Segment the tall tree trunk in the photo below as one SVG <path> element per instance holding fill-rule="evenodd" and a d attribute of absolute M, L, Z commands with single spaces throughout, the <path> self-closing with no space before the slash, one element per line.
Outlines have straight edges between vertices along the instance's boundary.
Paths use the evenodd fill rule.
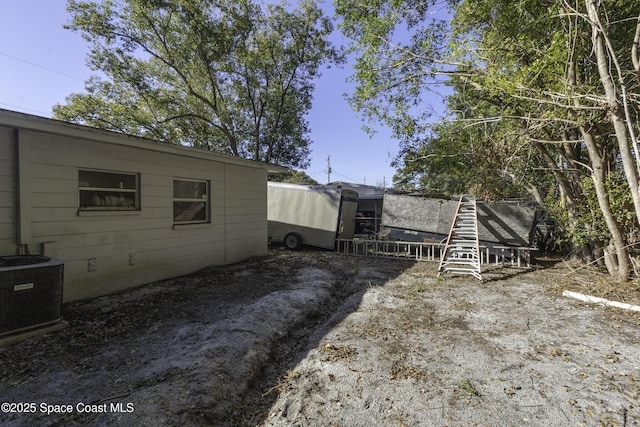
<path fill-rule="evenodd" d="M 585 129 L 581 127 L 581 131 L 586 144 L 591 162 L 592 173 L 591 174 L 594 184 L 598 203 L 609 231 L 612 237 L 612 242 L 616 255 L 616 259 L 611 263 L 606 263 L 610 274 L 621 280 L 627 280 L 629 275 L 629 254 L 627 250 L 622 232 L 611 210 L 609 198 L 605 184 L 606 172 L 604 163 L 598 146 L 593 136 Z"/>
<path fill-rule="evenodd" d="M 632 47 L 631 56 L 633 65 L 636 72 L 636 78 L 639 84 L 640 82 L 640 53 L 639 55 L 640 47 L 640 15 L 637 21 L 633 44 Z"/>
<path fill-rule="evenodd" d="M 636 215 L 636 221 L 640 223 L 640 192 L 638 174 L 635 161 L 630 148 L 630 136 L 626 124 L 627 118 L 618 97 L 610 66 L 615 58 L 610 58 L 607 52 L 603 33 L 605 29 L 600 25 L 599 10 L 599 0 L 586 0 L 589 22 L 592 28 L 592 41 L 598 67 L 599 76 L 603 87 L 610 117 L 614 130 L 626 178 L 629 184 Z M 614 55 L 613 51 L 608 53 Z"/>

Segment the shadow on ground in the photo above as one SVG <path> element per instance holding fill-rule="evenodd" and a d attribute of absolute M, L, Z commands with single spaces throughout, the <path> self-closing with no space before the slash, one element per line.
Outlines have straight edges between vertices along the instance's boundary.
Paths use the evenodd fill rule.
<path fill-rule="evenodd" d="M 7 401 L 36 403 L 34 411 L 16 411 L 0 414 L 2 425 L 46 424 L 51 425 L 117 424 L 128 425 L 188 424 L 193 425 L 255 425 L 264 419 L 278 395 L 278 384 L 321 338 L 315 331 L 328 320 L 338 322 L 356 307 L 365 289 L 386 283 L 412 264 L 407 262 L 385 262 L 340 256 L 330 252 L 308 250 L 292 252 L 276 248 L 267 257 L 225 267 L 210 268 L 191 275 L 148 285 L 128 292 L 65 305 L 63 315 L 70 325 L 67 329 L 0 349 L 0 393 Z"/>
<path fill-rule="evenodd" d="M 123 293 L 64 306 L 64 317 L 71 325 L 65 330 L 0 349 L 0 396 L 11 405 L 3 407 L 0 422 L 3 426 L 42 425 L 109 425 L 324 426 L 581 425 L 637 425 L 640 421 L 640 317 L 624 311 L 588 305 L 561 297 L 562 290 L 595 290 L 593 283 L 606 282 L 607 277 L 588 269 L 571 270 L 562 263 L 551 263 L 528 270 L 492 267 L 483 271 L 484 281 L 455 276 L 436 279 L 436 264 L 342 256 L 331 252 L 307 250 L 294 253 L 276 248 L 266 257 L 224 267 L 209 268 L 192 275 L 156 283 Z"/>

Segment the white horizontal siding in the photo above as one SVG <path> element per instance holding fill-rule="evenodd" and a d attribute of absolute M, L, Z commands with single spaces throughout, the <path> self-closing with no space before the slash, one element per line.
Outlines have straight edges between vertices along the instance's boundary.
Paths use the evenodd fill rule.
<path fill-rule="evenodd" d="M 14 228 L 14 224 L 6 219 L 6 222 L 0 222 L 0 236 L 4 236 L 0 238 L 0 254 L 5 255 L 10 255 L 15 254 L 16 248 L 15 249 Z"/>
<path fill-rule="evenodd" d="M 2 150 L 0 147 L 0 176 L 12 178 L 13 174 L 13 159 L 8 156 L 13 156 L 13 152 L 7 152 L 10 150 Z"/>
<path fill-rule="evenodd" d="M 267 250 L 267 230 L 266 217 L 267 195 L 266 189 L 267 173 L 262 170 L 238 170 L 227 173 L 227 202 L 225 206 L 227 217 L 226 227 L 227 231 L 227 258 L 231 261 L 236 261 L 247 257 L 263 255 Z"/>
<path fill-rule="evenodd" d="M 4 127 L 0 127 L 0 255 L 15 254 L 14 209 L 14 169 L 15 133 L 14 129 Z"/>
<path fill-rule="evenodd" d="M 0 206 L 0 218 L 4 218 L 3 219 L 0 223 L 1 224 L 13 224 L 14 218 L 14 209 L 11 207 L 6 207 Z"/>
<path fill-rule="evenodd" d="M 132 266 L 124 265 L 126 260 L 115 257 L 111 259 L 98 259 L 98 270 L 92 276 L 84 274 L 76 275 L 68 273 L 69 268 L 65 262 L 65 281 L 68 276 L 70 281 L 80 283 L 74 291 L 83 298 L 88 298 L 103 295 L 105 289 L 116 291 L 132 286 L 131 278 L 134 273 L 138 285 L 188 274 L 203 268 L 200 260 L 189 255 L 176 255 L 174 251 L 163 251 L 139 255 L 139 264 Z M 223 259 L 225 255 L 222 247 L 216 248 L 201 248 L 202 252 L 206 250 L 211 259 L 206 265 L 222 265 L 218 260 Z M 64 296 L 66 300 L 76 298 L 71 293 Z M 111 271 L 109 276 L 99 273 L 105 270 Z M 246 259 L 246 255 L 236 260 Z M 81 264 L 80 269 L 87 267 Z M 69 267 L 74 267 L 73 262 Z"/>
<path fill-rule="evenodd" d="M 266 253 L 266 170 L 216 161 L 78 139 L 27 130 L 19 136 L 28 148 L 29 188 L 30 250 L 36 253 L 44 242 L 55 242 L 56 254 L 50 254 L 65 260 L 65 301 L 91 297 L 165 278 L 186 274 L 210 265 L 219 265 Z M 140 174 L 140 211 L 78 211 L 78 172 L 81 168 Z M 206 180 L 211 184 L 209 197 L 210 223 L 173 226 L 173 182 L 174 178 Z M 12 175 L 0 175 L 0 203 L 5 199 L 11 206 L 0 206 L 0 233 L 13 228 L 3 225 L 13 221 L 7 211 L 13 207 L 13 195 L 4 187 L 12 186 Z M 97 271 L 89 271 L 89 259 L 96 259 Z M 136 261 L 130 266 L 130 256 Z M 5 147 L 6 137 L 0 145 Z"/>

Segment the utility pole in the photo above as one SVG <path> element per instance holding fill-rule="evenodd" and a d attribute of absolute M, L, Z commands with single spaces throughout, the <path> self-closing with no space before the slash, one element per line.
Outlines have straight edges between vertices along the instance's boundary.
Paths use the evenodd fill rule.
<path fill-rule="evenodd" d="M 331 180 L 330 179 L 331 173 L 330 156 L 331 155 L 328 155 L 327 160 L 327 184 L 330 184 Z"/>

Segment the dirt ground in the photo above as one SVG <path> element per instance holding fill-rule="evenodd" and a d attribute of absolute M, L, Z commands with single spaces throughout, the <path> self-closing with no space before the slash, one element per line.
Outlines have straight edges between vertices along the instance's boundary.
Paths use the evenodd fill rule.
<path fill-rule="evenodd" d="M 637 283 L 623 287 L 609 283 L 607 277 L 589 268 L 572 268 L 563 262 L 547 260 L 528 270 L 508 267 L 484 270 L 482 283 L 465 275 L 436 279 L 437 264 L 343 256 L 330 252 L 305 250 L 296 253 L 274 247 L 268 256 L 227 267 L 209 268 L 192 275 L 155 283 L 124 293 L 66 305 L 63 314 L 69 328 L 0 348 L 0 403 L 0 426 L 138 425 L 289 426 L 600 426 L 640 426 L 640 314 L 581 302 L 561 296 L 565 289 L 640 305 L 640 289 Z"/>

